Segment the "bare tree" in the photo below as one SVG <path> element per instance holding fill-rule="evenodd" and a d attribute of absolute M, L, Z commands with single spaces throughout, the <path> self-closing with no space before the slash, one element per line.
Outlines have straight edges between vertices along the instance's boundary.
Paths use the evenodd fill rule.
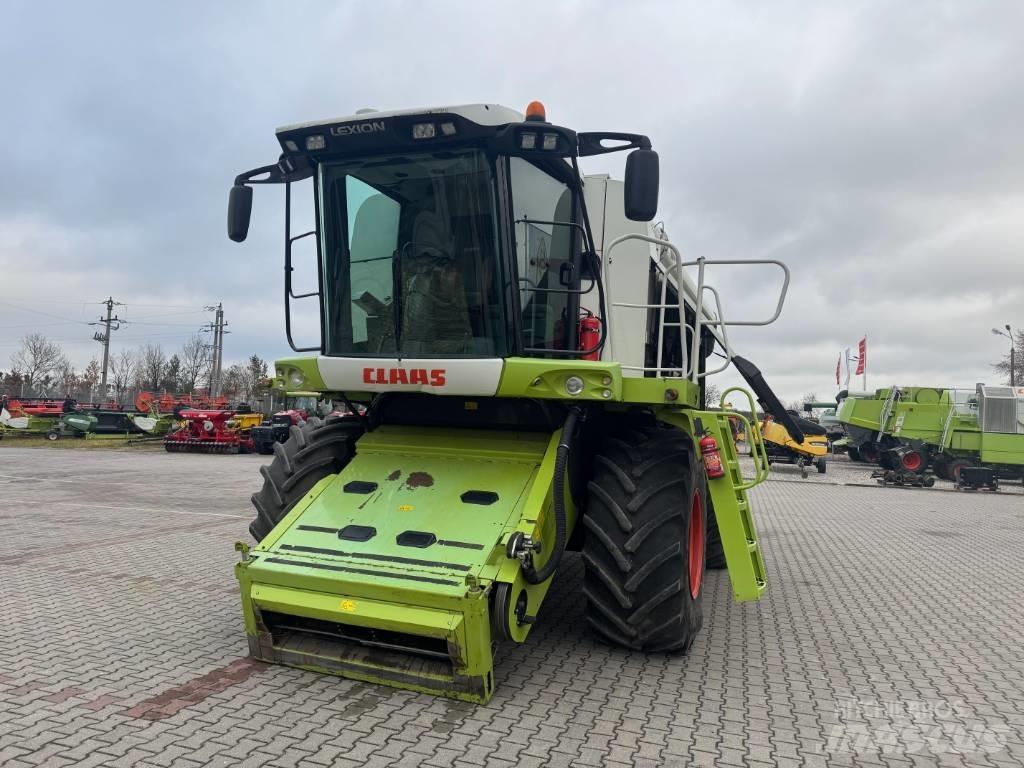
<path fill-rule="evenodd" d="M 718 408 L 720 403 L 721 395 L 721 388 L 716 384 L 705 380 L 704 388 L 705 398 L 705 407 L 710 408 Z"/>
<path fill-rule="evenodd" d="M 80 380 L 72 364 L 66 357 L 62 357 L 61 361 L 56 368 L 54 376 L 55 380 L 55 384 L 59 390 L 58 394 L 69 396 L 78 389 Z"/>
<path fill-rule="evenodd" d="M 21 376 L 24 382 L 30 390 L 48 386 L 60 366 L 67 360 L 60 346 L 48 340 L 43 334 L 33 333 L 25 336 L 22 340 L 20 349 L 13 354 L 11 359 L 13 367 Z"/>
<path fill-rule="evenodd" d="M 138 377 L 141 387 L 159 391 L 164 378 L 165 369 L 167 365 L 167 359 L 160 345 L 152 345 L 148 344 L 140 348 L 138 357 L 139 361 Z"/>
<path fill-rule="evenodd" d="M 110 365 L 114 386 L 118 396 L 127 390 L 129 386 L 134 380 L 138 364 L 135 356 L 129 349 L 122 349 L 120 353 L 113 357 Z"/>
<path fill-rule="evenodd" d="M 186 341 L 179 356 L 180 361 L 179 380 L 182 389 L 188 393 L 193 392 L 198 382 L 203 378 L 209 363 L 208 351 L 202 338 L 199 334 L 195 334 Z"/>
<path fill-rule="evenodd" d="M 1020 386 L 1024 381 L 1024 331 L 1015 331 L 1014 334 L 1014 381 L 1010 382 L 1010 355 L 1008 351 L 1004 356 L 1001 361 L 992 366 L 995 371 L 1003 376 L 1005 381 L 1012 386 Z"/>
<path fill-rule="evenodd" d="M 249 376 L 246 366 L 239 364 L 233 364 L 223 372 L 221 384 L 221 393 L 230 400 L 246 399 L 247 395 L 247 387 Z"/>

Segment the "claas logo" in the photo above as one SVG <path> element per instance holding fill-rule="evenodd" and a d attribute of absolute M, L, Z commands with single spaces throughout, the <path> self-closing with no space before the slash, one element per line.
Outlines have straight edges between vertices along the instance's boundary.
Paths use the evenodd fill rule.
<path fill-rule="evenodd" d="M 441 387 L 446 384 L 446 369 L 400 368 L 363 368 L 363 380 L 365 384 L 388 385 L 408 384 Z"/>

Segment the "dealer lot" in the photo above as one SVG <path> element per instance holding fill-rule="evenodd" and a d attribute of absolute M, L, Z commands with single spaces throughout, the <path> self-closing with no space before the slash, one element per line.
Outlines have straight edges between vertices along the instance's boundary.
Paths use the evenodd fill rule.
<path fill-rule="evenodd" d="M 826 475 L 804 479 L 784 466 L 752 495 L 771 585 L 759 605 L 734 604 L 724 572 L 707 574 L 704 629 L 688 657 L 645 656 L 610 648 L 590 636 L 582 619 L 581 562 L 570 555 L 526 645 L 504 649 L 496 669 L 497 695 L 483 707 L 248 661 L 233 570 L 235 540 L 248 540 L 249 494 L 258 487 L 260 458 L 119 451 L 55 451 L 0 446 L 0 617 L 0 766 L 387 765 L 1024 765 L 1024 566 L 1024 500 L 1018 487 L 996 494 L 876 487 L 867 468 L 836 459 Z"/>

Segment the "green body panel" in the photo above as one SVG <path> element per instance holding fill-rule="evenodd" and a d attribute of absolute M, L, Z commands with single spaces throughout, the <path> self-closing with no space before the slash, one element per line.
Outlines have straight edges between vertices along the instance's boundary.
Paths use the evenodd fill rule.
<path fill-rule="evenodd" d="M 385 425 L 360 437 L 353 460 L 339 473 L 319 482 L 253 551 L 241 545 L 245 555 L 236 568 L 251 653 L 264 660 L 478 702 L 488 701 L 493 691 L 493 625 L 498 620 L 512 642 L 525 642 L 552 581 L 527 585 L 519 560 L 505 555 L 509 537 L 518 530 L 542 544 L 535 563 L 542 568 L 555 538 L 553 507 L 554 468 L 560 431 L 548 433 L 436 428 Z M 624 378 L 618 364 L 565 360 L 505 359 L 496 396 L 602 402 L 616 411 L 631 403 L 648 405 L 659 420 L 684 430 L 698 444 L 697 421 L 719 444 L 727 475 L 708 481 L 736 600 L 756 600 L 767 583 L 746 490 L 766 477 L 767 464 L 754 480 L 742 478 L 727 411 L 696 412 L 700 389 L 685 379 Z M 279 388 L 294 388 L 295 370 L 302 373 L 303 389 L 325 392 L 315 358 L 289 358 L 275 363 Z M 426 643 L 446 649 L 445 658 L 427 658 L 357 641 L 366 636 L 397 639 L 390 644 Z M 288 622 L 311 622 L 357 640 L 349 644 L 305 635 Z M 363 541 L 341 539 L 338 533 L 348 525 L 373 527 L 373 536 Z M 399 535 L 411 531 L 429 535 L 423 548 L 398 543 Z M 570 534 L 579 517 L 566 485 L 565 507 Z M 583 378 L 584 390 L 574 398 L 564 391 L 567 376 Z M 490 503 L 466 503 L 467 490 L 496 493 Z M 497 603 L 497 595 L 511 595 L 506 607 Z M 755 444 L 761 439 L 755 424 L 751 428 Z"/>
<path fill-rule="evenodd" d="M 97 417 L 88 414 L 78 413 L 72 413 L 63 415 L 61 422 L 66 430 L 77 433 L 87 433 L 94 427 L 97 422 Z"/>
<path fill-rule="evenodd" d="M 512 532 L 519 529 L 543 541 L 554 540 L 550 493 L 557 435 L 384 426 L 360 438 L 356 456 L 342 472 L 319 483 L 237 568 L 251 649 L 260 658 L 477 701 L 487 701 L 493 688 L 488 598 L 501 574 L 517 593 L 526 591 L 527 614 L 534 617 L 551 581 L 535 586 L 522 583 L 518 562 L 505 556 L 505 543 Z M 450 668 L 441 663 L 412 665 L 392 654 L 347 648 L 343 653 L 328 653 L 322 648 L 277 646 L 261 616 L 264 611 L 443 640 L 451 658 Z M 342 540 L 336 532 L 348 525 L 372 526 L 377 532 L 366 541 Z M 422 548 L 397 544 L 398 535 L 410 531 L 432 534 L 437 540 Z M 498 494 L 491 503 L 468 503 L 461 498 L 469 490 Z M 377 483 L 369 493 L 352 493 L 353 483 Z M 530 624 L 518 626 L 516 640 L 526 639 Z M 570 523 L 575 523 L 575 511 L 569 503 Z"/>
<path fill-rule="evenodd" d="M 623 377 L 620 364 L 597 361 L 575 360 L 552 360 L 514 357 L 504 359 L 496 396 L 503 397 L 618 402 L 644 404 L 659 404 L 670 403 L 682 406 L 697 407 L 699 400 L 699 387 L 686 379 L 666 378 Z M 286 389 L 289 385 L 289 376 L 292 371 L 300 371 L 304 380 L 303 386 L 313 393 L 330 393 L 323 381 L 318 366 L 318 357 L 305 356 L 276 360 L 274 389 Z M 571 376 L 579 376 L 584 382 L 584 389 L 576 396 L 567 393 L 564 382 Z M 346 392 L 350 396 L 370 395 L 373 393 Z"/>
<path fill-rule="evenodd" d="M 990 464 L 1013 465 L 1024 465 L 1024 434 L 1008 434 L 985 432 L 980 433 L 980 456 L 982 462 Z"/>

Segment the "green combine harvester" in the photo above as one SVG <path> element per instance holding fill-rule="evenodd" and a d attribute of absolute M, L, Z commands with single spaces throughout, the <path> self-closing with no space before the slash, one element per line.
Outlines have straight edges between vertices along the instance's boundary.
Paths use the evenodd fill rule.
<path fill-rule="evenodd" d="M 750 384 L 749 407 L 755 413 L 754 396 L 799 441 L 802 435 L 753 364 L 731 352 L 727 326 L 769 324 L 781 313 L 790 274 L 781 261 L 687 261 L 651 222 L 658 206 L 658 158 L 645 135 L 577 132 L 547 122 L 541 105 L 532 103 L 525 114 L 491 104 L 357 115 L 279 129 L 280 161 L 238 176 L 231 191 L 227 227 L 234 242 L 247 238 L 254 184 L 285 185 L 285 330 L 296 356 L 275 362 L 275 388 L 310 391 L 346 405 L 348 414 L 294 424 L 263 472 L 263 488 L 253 496 L 255 549 L 240 542 L 237 572 L 250 651 L 258 659 L 482 703 L 494 694 L 494 655 L 507 643 L 523 643 L 542 616 L 540 608 L 567 550 L 582 550 L 586 622 L 605 641 L 641 652 L 684 652 L 701 627 L 705 567 L 727 567 L 736 600 L 757 600 L 767 581 L 747 493 L 768 474 L 757 426 L 739 414 L 759 450 L 754 477 L 742 477 L 726 411 L 703 410 L 704 379 L 733 363 Z M 782 271 L 777 306 L 767 319 L 724 322 L 717 291 L 704 279 L 707 266 L 765 264 Z M 624 184 L 602 175 L 581 176 L 578 158 L 628 149 Z M 316 245 L 316 290 L 295 291 L 294 244 Z M 318 307 L 319 323 L 311 345 L 296 344 L 292 306 L 303 299 Z M 316 210 L 311 231 L 293 232 L 293 185 L 308 187 Z"/>
<path fill-rule="evenodd" d="M 838 416 L 849 434 L 851 455 L 880 465 L 879 479 L 886 483 L 932 486 L 936 476 L 957 483 L 958 487 L 998 489 L 1000 479 L 1018 480 L 1024 477 L 1024 388 L 978 384 L 974 391 L 960 389 L 894 386 L 877 390 L 872 397 L 850 396 L 841 401 Z"/>

